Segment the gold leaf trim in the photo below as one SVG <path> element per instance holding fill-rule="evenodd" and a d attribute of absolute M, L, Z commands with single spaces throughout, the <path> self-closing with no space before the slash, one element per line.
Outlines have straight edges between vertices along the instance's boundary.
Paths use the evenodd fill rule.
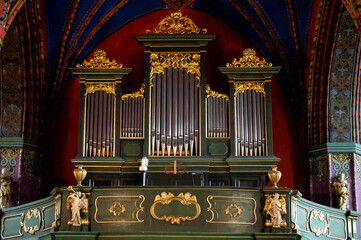
<path fill-rule="evenodd" d="M 326 234 L 328 226 L 328 223 L 324 215 L 321 211 L 313 210 L 312 209 L 310 216 L 310 226 L 311 232 L 312 232 L 318 237 L 322 235 Z M 325 227 L 323 229 L 320 227 L 314 227 L 312 223 L 313 223 L 312 219 L 317 220 L 321 222 L 324 222 Z"/>
<path fill-rule="evenodd" d="M 226 67 L 233 68 L 238 68 L 257 67 L 271 67 L 272 65 L 272 63 L 267 63 L 265 59 L 263 58 L 261 61 L 256 55 L 256 51 L 250 48 L 248 48 L 243 51 L 243 57 L 241 57 L 238 61 L 235 57 L 232 63 L 228 63 L 227 62 Z"/>
<path fill-rule="evenodd" d="M 186 68 L 188 73 L 195 74 L 195 76 L 198 81 L 197 86 L 201 85 L 200 84 L 200 54 L 182 53 L 152 53 L 150 57 L 151 71 L 150 75 L 152 80 L 155 74 L 160 74 L 160 73 L 164 74 L 164 68 Z"/>
<path fill-rule="evenodd" d="M 139 97 L 144 98 L 144 94 L 145 84 L 143 83 L 139 91 L 138 91 L 131 93 L 122 95 L 122 100 L 124 100 L 126 98 L 135 98 Z"/>
<path fill-rule="evenodd" d="M 26 213 L 23 224 L 24 228 L 24 231 L 32 235 L 34 235 L 36 231 L 39 231 L 41 223 L 41 220 L 40 213 L 39 209 L 31 209 Z M 34 215 L 34 218 L 38 218 L 39 220 L 39 221 L 38 225 L 32 226 L 33 227 L 28 227 L 26 224 L 26 222 L 32 218 Z"/>
<path fill-rule="evenodd" d="M 241 214 L 242 214 L 243 210 L 244 209 L 242 209 L 236 204 L 231 204 L 226 207 L 225 212 L 226 214 L 232 217 L 236 217 Z"/>
<path fill-rule="evenodd" d="M 97 84 L 86 83 L 85 85 L 86 89 L 85 96 L 90 93 L 95 93 L 97 91 L 103 91 L 107 93 L 112 94 L 115 96 L 116 96 L 116 88 L 115 83 L 101 84 L 95 83 Z"/>
<path fill-rule="evenodd" d="M 207 98 L 211 97 L 216 98 L 223 98 L 229 100 L 229 97 L 225 94 L 219 93 L 210 89 L 210 85 L 208 84 L 206 84 L 206 92 L 207 96 L 206 96 Z"/>
<path fill-rule="evenodd" d="M 191 19 L 186 16 L 183 16 L 182 12 L 180 10 L 175 12 L 171 13 L 171 15 L 164 18 L 160 21 L 158 25 L 154 28 L 153 33 L 156 34 L 199 34 L 200 30 Z M 205 34 L 207 33 L 207 29 L 202 29 L 202 33 Z M 145 32 L 150 33 L 151 31 L 150 29 Z"/>
<path fill-rule="evenodd" d="M 189 192 L 185 193 L 186 194 L 181 193 L 177 196 L 175 196 L 171 193 L 162 192 L 160 195 L 156 195 L 154 202 L 151 207 L 150 210 L 151 215 L 154 219 L 159 220 L 163 220 L 172 224 L 179 224 L 182 222 L 194 220 L 198 218 L 201 212 L 201 209 L 199 204 L 198 204 L 196 196 L 192 196 Z M 196 209 L 196 213 L 193 217 L 187 216 L 165 216 L 165 215 L 160 217 L 155 214 L 155 206 L 159 204 L 165 205 L 169 205 L 172 201 L 178 201 L 182 203 L 182 205 L 190 206 L 191 204 L 195 205 Z"/>
<path fill-rule="evenodd" d="M 248 90 L 252 90 L 258 93 L 263 93 L 263 95 L 266 95 L 265 88 L 265 83 L 238 83 L 236 82 L 234 83 L 235 95 L 238 93 L 242 93 Z"/>
<path fill-rule="evenodd" d="M 116 203 L 115 203 L 108 208 L 108 211 L 115 216 L 119 216 L 124 213 L 125 213 L 126 209 L 124 205 L 118 202 Z"/>
<path fill-rule="evenodd" d="M 103 50 L 98 50 L 94 52 L 94 57 L 92 58 L 88 61 L 84 60 L 85 61 L 81 64 L 77 64 L 76 67 L 79 68 L 98 68 L 102 69 L 113 68 L 122 68 L 123 66 L 122 64 L 118 64 L 114 59 L 111 61 L 106 57 L 106 52 Z"/>

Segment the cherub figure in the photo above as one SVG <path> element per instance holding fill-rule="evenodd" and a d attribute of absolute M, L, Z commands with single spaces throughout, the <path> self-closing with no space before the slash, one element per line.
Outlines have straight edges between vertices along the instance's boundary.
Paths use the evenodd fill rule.
<path fill-rule="evenodd" d="M 12 179 L 10 175 L 9 171 L 7 167 L 3 167 L 5 168 L 2 168 L 0 178 L 1 185 L 0 192 L 0 208 L 6 208 L 10 207 L 11 196 L 12 192 Z"/>
<path fill-rule="evenodd" d="M 268 224 L 273 227 L 285 227 L 286 222 L 282 219 L 282 214 L 284 214 L 287 212 L 286 209 L 286 203 L 284 198 L 282 197 L 280 198 L 279 194 L 275 193 L 272 198 L 272 195 L 270 195 L 266 198 L 264 210 L 268 214 L 269 214 L 271 218 L 270 222 L 266 222 L 266 223 L 266 227 Z"/>
<path fill-rule="evenodd" d="M 86 212 L 88 209 L 88 199 L 86 199 L 86 195 L 85 194 L 80 192 L 81 191 L 75 192 L 71 186 L 67 188 L 71 192 L 69 195 L 67 199 L 67 211 L 71 210 L 72 214 L 72 218 L 68 222 L 69 225 L 78 226 L 82 225 L 81 224 L 81 216 L 80 212 L 82 211 Z"/>
<path fill-rule="evenodd" d="M 345 210 L 349 210 L 349 201 L 348 201 L 350 193 L 349 192 L 349 186 L 347 181 L 345 178 L 345 173 L 343 172 L 341 172 L 337 179 L 332 185 L 335 189 L 335 193 L 337 202 L 337 207 L 340 209 Z"/>

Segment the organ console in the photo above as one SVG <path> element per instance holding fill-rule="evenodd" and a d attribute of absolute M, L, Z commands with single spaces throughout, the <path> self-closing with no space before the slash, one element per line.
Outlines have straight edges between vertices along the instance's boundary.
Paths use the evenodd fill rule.
<path fill-rule="evenodd" d="M 80 78 L 81 86 L 81 103 L 79 129 L 79 156 L 72 161 L 76 165 L 83 165 L 88 171 L 88 184 L 93 185 L 111 185 L 138 184 L 141 177 L 139 170 L 140 159 L 146 156 L 149 160 L 147 176 L 149 184 L 166 184 L 164 174 L 170 166 L 182 166 L 185 179 L 190 176 L 194 185 L 255 186 L 261 187 L 265 185 L 267 172 L 278 163 L 279 159 L 273 156 L 270 93 L 270 78 L 281 69 L 258 58 L 254 50 L 246 49 L 240 59 L 218 69 L 229 78 L 229 94 L 218 93 L 207 84 L 205 76 L 205 63 L 206 45 L 216 37 L 206 33 L 206 29 L 200 30 L 193 21 L 177 11 L 162 20 L 154 30 L 142 35 L 135 35 L 136 39 L 145 46 L 146 71 L 144 83 L 138 91 L 122 95 L 120 87 L 121 78 L 132 70 L 107 59 L 104 51 L 96 51 L 92 59 L 70 70 Z"/>

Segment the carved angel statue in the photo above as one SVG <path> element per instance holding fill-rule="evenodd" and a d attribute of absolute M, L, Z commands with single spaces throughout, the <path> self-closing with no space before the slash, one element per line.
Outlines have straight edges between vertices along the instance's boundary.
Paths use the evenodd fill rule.
<path fill-rule="evenodd" d="M 266 198 L 264 210 L 268 214 L 270 215 L 271 219 L 271 221 L 267 220 L 266 225 L 266 226 L 279 227 L 286 227 L 286 222 L 282 218 L 282 214 L 286 214 L 287 213 L 286 208 L 286 203 L 284 197 L 280 197 L 278 193 L 273 194 L 275 195 L 270 195 Z"/>
<path fill-rule="evenodd" d="M 0 178 L 1 185 L 0 192 L 0 208 L 6 208 L 10 207 L 11 196 L 12 192 L 12 179 L 10 175 L 9 171 L 7 167 L 3 167 L 5 168 L 2 168 Z"/>
<path fill-rule="evenodd" d="M 71 192 L 68 197 L 66 207 L 67 205 L 67 210 L 72 212 L 72 218 L 68 222 L 69 225 L 78 226 L 80 226 L 82 221 L 81 220 L 81 211 L 86 212 L 88 211 L 88 199 L 86 199 L 86 195 L 85 194 L 80 192 L 81 191 L 75 192 L 71 186 L 69 186 L 68 189 Z"/>
<path fill-rule="evenodd" d="M 349 192 L 349 186 L 347 180 L 345 179 L 345 175 L 342 171 L 337 178 L 337 179 L 332 185 L 334 188 L 337 201 L 337 207 L 340 209 L 345 210 L 349 210 L 349 201 L 348 201 L 350 193 Z"/>

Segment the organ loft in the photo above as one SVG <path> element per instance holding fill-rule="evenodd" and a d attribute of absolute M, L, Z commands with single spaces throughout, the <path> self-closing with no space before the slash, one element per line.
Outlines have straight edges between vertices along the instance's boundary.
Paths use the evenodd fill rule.
<path fill-rule="evenodd" d="M 273 155 L 272 136 L 270 78 L 281 69 L 259 58 L 253 49 L 245 49 L 239 58 L 224 66 L 219 66 L 219 71 L 228 77 L 229 93 L 220 93 L 209 84 L 205 76 L 205 59 L 207 44 L 215 39 L 215 35 L 208 34 L 206 29 L 201 29 L 179 11 L 163 19 L 153 31 L 148 30 L 146 34 L 134 36 L 145 48 L 146 77 L 140 89 L 132 93 L 123 93 L 121 87 L 122 78 L 132 70 L 109 60 L 103 50 L 97 50 L 91 59 L 70 70 L 79 77 L 81 85 L 81 95 L 79 143 L 79 155 L 73 162 L 75 166 L 83 165 L 88 171 L 87 181 L 90 186 L 107 185 L 140 184 L 142 176 L 139 172 L 140 159 L 144 157 L 148 158 L 148 169 L 144 180 L 147 185 L 239 186 L 264 187 L 266 183 L 266 174 L 280 161 Z"/>

